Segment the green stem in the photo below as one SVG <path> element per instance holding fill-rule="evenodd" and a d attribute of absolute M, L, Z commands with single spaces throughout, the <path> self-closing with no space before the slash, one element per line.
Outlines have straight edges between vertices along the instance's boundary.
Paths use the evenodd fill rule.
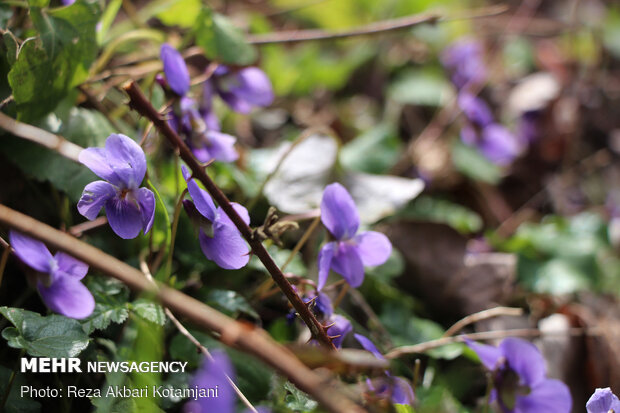
<path fill-rule="evenodd" d="M 166 237 L 164 243 L 163 242 L 164 248 L 168 244 L 171 239 L 171 224 L 167 208 L 162 199 L 159 193 L 155 187 L 148 178 L 146 182 L 148 186 L 154 193 L 157 201 L 161 206 L 164 213 L 165 221 L 166 233 Z"/>
<path fill-rule="evenodd" d="M 166 271 L 165 273 L 168 280 L 171 277 L 172 267 L 172 261 L 174 250 L 174 248 L 178 226 L 179 218 L 183 203 L 183 198 L 187 192 L 186 188 L 181 194 L 176 204 L 173 219 L 172 225 L 171 236 L 169 247 L 169 252 L 167 258 L 166 267 Z"/>

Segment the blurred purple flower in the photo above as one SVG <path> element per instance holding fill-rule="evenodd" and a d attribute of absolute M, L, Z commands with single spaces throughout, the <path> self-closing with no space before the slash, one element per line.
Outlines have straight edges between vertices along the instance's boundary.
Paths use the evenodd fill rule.
<path fill-rule="evenodd" d="M 212 113 L 200 110 L 199 109 L 195 100 L 188 97 L 182 97 L 179 102 L 177 109 L 168 120 L 171 127 L 176 130 L 178 134 L 184 137 L 186 143 L 200 162 L 207 162 L 214 160 L 225 162 L 231 162 L 236 160 L 239 156 L 234 146 L 237 138 L 219 131 L 219 123 Z"/>
<path fill-rule="evenodd" d="M 493 122 L 493 116 L 491 111 L 487 104 L 480 98 L 468 92 L 461 92 L 458 96 L 458 105 L 470 122 L 479 127 L 487 126 Z"/>
<path fill-rule="evenodd" d="M 73 4 L 77 0 L 62 0 L 62 4 L 65 6 L 68 6 Z"/>
<path fill-rule="evenodd" d="M 532 344 L 524 340 L 513 338 L 506 338 L 496 347 L 468 341 L 467 345 L 476 352 L 482 364 L 493 373 L 494 388 L 491 395 L 490 402 L 497 401 L 503 413 L 545 413 L 549 412 L 562 413 L 567 413 L 571 412 L 572 400 L 571 395 L 567 386 L 559 380 L 547 379 L 545 362 L 539 350 Z"/>
<path fill-rule="evenodd" d="M 500 124 L 494 123 L 486 126 L 482 131 L 481 138 L 478 145 L 480 151 L 490 161 L 498 165 L 508 165 L 514 161 L 520 154 L 521 148 L 515 137 L 510 131 Z"/>
<path fill-rule="evenodd" d="M 336 348 L 342 348 L 342 343 L 347 334 L 349 334 L 353 329 L 351 322 L 346 318 L 340 315 L 336 314 L 331 316 L 327 322 L 330 326 L 327 330 L 327 334 L 332 338 L 332 342 Z"/>
<path fill-rule="evenodd" d="M 243 267 L 249 262 L 249 247 L 235 225 L 220 207 L 216 208 L 210 195 L 204 190 L 199 187 L 185 166 L 182 166 L 183 175 L 187 183 L 188 191 L 193 201 L 187 201 L 191 208 L 195 208 L 200 215 L 206 219 L 205 223 L 199 227 L 199 239 L 202 250 L 207 259 L 214 261 L 217 265 L 225 269 L 238 269 Z M 233 207 L 247 225 L 251 222 L 247 209 L 236 203 L 232 203 Z"/>
<path fill-rule="evenodd" d="M 364 266 L 375 266 L 383 264 L 391 254 L 392 246 L 387 237 L 382 233 L 371 231 L 363 232 L 356 235 L 360 222 L 357 209 L 353 200 L 345 188 L 336 182 L 327 186 L 324 191 L 321 204 L 321 219 L 323 223 L 335 239 L 322 247 L 318 259 L 319 273 L 318 290 L 322 289 L 328 277 L 330 269 L 343 276 L 346 281 L 353 287 L 357 287 L 362 284 L 364 277 Z"/>
<path fill-rule="evenodd" d="M 212 359 L 206 359 L 191 381 L 190 385 L 199 389 L 217 389 L 216 397 L 201 397 L 185 404 L 184 409 L 184 413 L 235 413 L 236 394 L 227 378 L 230 378 L 234 383 L 235 377 L 235 373 L 231 361 L 225 352 L 220 350 L 211 351 Z M 257 407 L 256 410 L 260 413 L 271 413 L 270 409 L 263 407 Z M 243 413 L 249 413 L 248 409 Z"/>
<path fill-rule="evenodd" d="M 161 45 L 160 53 L 160 57 L 163 63 L 163 69 L 168 85 L 173 92 L 180 96 L 184 96 L 189 91 L 190 85 L 190 79 L 188 69 L 184 60 L 180 53 L 167 43 Z"/>
<path fill-rule="evenodd" d="M 475 84 L 480 83 L 486 79 L 486 68 L 483 59 L 483 52 L 481 44 L 473 39 L 463 39 L 454 43 L 445 49 L 441 56 L 441 62 L 446 69 L 451 72 L 451 77 L 454 84 L 460 89 L 465 87 L 470 84 Z"/>
<path fill-rule="evenodd" d="M 88 270 L 88 265 L 62 252 L 57 252 L 53 257 L 45 245 L 41 242 L 15 231 L 10 231 L 9 237 L 11 246 L 20 260 L 41 274 L 37 280 L 37 288 L 46 306 L 52 310 L 67 317 L 78 319 L 86 318 L 93 312 L 95 305 L 94 298 L 88 289 L 82 284 L 81 280 L 86 274 Z"/>
<path fill-rule="evenodd" d="M 405 380 L 399 377 L 392 376 L 389 371 L 384 371 L 387 377 L 376 380 L 367 379 L 366 383 L 369 389 L 379 398 L 390 398 L 394 404 L 406 404 L 411 405 L 415 398 L 413 390 L 410 384 Z M 356 339 L 364 349 L 372 353 L 377 358 L 381 360 L 385 360 L 385 358 L 379 351 L 371 340 L 364 336 L 359 334 L 354 334 Z"/>
<path fill-rule="evenodd" d="M 273 102 L 274 96 L 272 86 L 270 81 L 266 74 L 260 69 L 256 67 L 250 67 L 242 69 L 238 71 L 233 71 L 224 66 L 219 66 L 208 80 L 204 84 L 203 100 L 204 100 L 203 106 L 207 111 L 211 111 L 213 97 L 217 93 L 231 109 L 237 112 L 246 114 L 250 112 L 253 107 L 258 106 L 264 107 L 269 105 Z"/>
<path fill-rule="evenodd" d="M 620 413 L 620 401 L 616 395 L 612 393 L 611 388 L 597 388 L 590 398 L 586 404 L 587 413 Z"/>
<path fill-rule="evenodd" d="M 151 190 L 139 187 L 145 175 L 147 167 L 145 154 L 139 145 L 129 137 L 121 134 L 112 134 L 106 139 L 105 148 L 86 148 L 79 155 L 79 161 L 104 180 L 92 182 L 86 186 L 78 203 L 78 211 L 89 220 L 94 220 L 103 206 L 105 209 L 109 224 L 115 233 L 122 238 L 127 239 L 135 238 L 143 230 L 145 234 L 150 230 L 153 223 L 155 210 L 155 197 Z"/>

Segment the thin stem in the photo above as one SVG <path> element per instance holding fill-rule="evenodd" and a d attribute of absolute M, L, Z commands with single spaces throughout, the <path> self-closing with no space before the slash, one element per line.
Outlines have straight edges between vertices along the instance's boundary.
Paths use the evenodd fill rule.
<path fill-rule="evenodd" d="M 349 412 L 356 413 L 366 411 L 353 402 L 338 383 L 319 375 L 307 367 L 285 347 L 277 343 L 263 330 L 257 327 L 241 323 L 189 296 L 175 289 L 148 281 L 140 271 L 92 246 L 53 228 L 43 223 L 0 204 L 0 224 L 43 242 L 54 249 L 67 253 L 88 264 L 91 269 L 119 280 L 135 291 L 153 294 L 164 307 L 168 307 L 172 312 L 185 318 L 205 331 L 210 331 L 217 335 L 223 343 L 252 355 L 285 376 L 301 390 L 309 394 L 329 411 L 334 413 Z"/>
<path fill-rule="evenodd" d="M 485 310 L 469 315 L 458 321 L 447 330 L 443 335 L 443 337 L 448 337 L 453 335 L 468 325 L 483 320 L 499 316 L 521 316 L 524 312 L 522 308 L 502 307 L 496 307 Z"/>
<path fill-rule="evenodd" d="M 338 307 L 341 302 L 344 298 L 346 294 L 349 291 L 350 287 L 350 286 L 347 282 L 342 288 L 339 293 L 339 294 L 333 302 L 333 307 L 336 308 Z"/>
<path fill-rule="evenodd" d="M 174 249 L 178 227 L 179 219 L 183 203 L 184 196 L 187 192 L 186 188 L 181 194 L 175 207 L 173 218 L 169 251 L 166 263 L 166 276 L 169 280 L 170 275 L 171 277 L 172 262 L 174 251 Z"/>
<path fill-rule="evenodd" d="M 169 243 L 171 239 L 171 225 L 169 216 L 166 205 L 164 203 L 159 193 L 148 177 L 146 181 L 148 187 L 154 192 L 157 201 L 160 205 L 163 211 L 165 220 L 166 237 L 163 243 L 163 247 L 160 248 L 157 259 L 157 267 L 159 264 L 163 258 L 163 254 L 170 248 L 165 248 Z M 167 281 L 170 275 L 168 272 L 165 276 L 165 280 Z M 151 236 L 154 234 L 151 232 Z"/>
<path fill-rule="evenodd" d="M 532 328 L 530 329 L 514 329 L 489 331 L 445 337 L 414 345 L 398 347 L 385 354 L 386 358 L 391 359 L 401 357 L 405 355 L 423 353 L 429 350 L 451 344 L 464 342 L 467 340 L 478 340 L 482 341 L 489 340 L 493 340 L 508 337 L 533 337 L 557 335 L 600 335 L 599 331 L 595 329 L 572 328 L 566 331 L 548 332 L 543 333 L 538 329 Z"/>
<path fill-rule="evenodd" d="M 310 330 L 313 336 L 323 345 L 333 349 L 335 348 L 325 329 L 295 291 L 273 259 L 263 245 L 259 238 L 255 237 L 252 230 L 237 213 L 226 196 L 207 174 L 203 167 L 196 160 L 188 147 L 145 97 L 135 82 L 130 82 L 123 87 L 130 99 L 129 106 L 151 121 L 164 137 L 168 139 L 175 149 L 179 150 L 179 155 L 192 171 L 194 177 L 198 179 L 235 225 L 241 234 L 249 244 L 253 252 L 261 261 L 276 283 L 281 289 Z"/>

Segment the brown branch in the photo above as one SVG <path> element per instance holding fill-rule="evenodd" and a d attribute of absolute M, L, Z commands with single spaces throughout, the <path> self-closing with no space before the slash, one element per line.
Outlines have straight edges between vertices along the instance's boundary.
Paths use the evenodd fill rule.
<path fill-rule="evenodd" d="M 325 327 L 321 324 L 295 291 L 282 272 L 265 248 L 260 240 L 254 236 L 252 229 L 244 222 L 235 210 L 226 196 L 209 177 L 204 169 L 195 158 L 188 147 L 146 98 L 137 85 L 133 82 L 130 82 L 123 87 L 130 99 L 129 106 L 152 122 L 162 135 L 166 137 L 192 171 L 194 177 L 201 181 L 209 193 L 224 211 L 235 225 L 250 246 L 253 252 L 261 261 L 276 283 L 286 296 L 302 319 L 309 328 L 313 336 L 323 345 L 333 349 L 333 344 L 327 334 Z"/>
<path fill-rule="evenodd" d="M 530 338 L 542 336 L 567 335 L 598 335 L 599 333 L 594 329 L 590 330 L 586 330 L 582 328 L 572 328 L 566 331 L 548 332 L 542 332 L 538 329 L 534 328 L 528 329 L 516 329 L 489 331 L 445 337 L 414 345 L 398 347 L 388 352 L 385 357 L 389 359 L 397 358 L 411 354 L 419 354 L 433 349 L 451 344 L 464 342 L 467 340 L 478 340 L 482 341 L 499 339 L 509 337 L 528 337 Z"/>
<path fill-rule="evenodd" d="M 306 392 L 330 411 L 335 413 L 348 412 L 364 412 L 365 410 L 349 399 L 340 389 L 336 382 L 329 381 L 315 373 L 298 360 L 289 350 L 271 339 L 264 330 L 238 322 L 195 299 L 165 285 L 156 286 L 144 277 L 140 271 L 90 245 L 83 242 L 32 218 L 0 204 L 0 223 L 41 241 L 54 249 L 65 252 L 86 263 L 94 270 L 119 280 L 135 291 L 153 294 L 162 304 L 176 314 L 185 318 L 201 329 L 214 332 L 222 342 L 256 357 L 286 377 L 300 389 Z"/>
<path fill-rule="evenodd" d="M 39 144 L 48 148 L 73 161 L 78 162 L 78 156 L 83 148 L 67 140 L 62 137 L 31 125 L 20 122 L 0 112 L 0 128 L 4 129 L 17 136 Z"/>

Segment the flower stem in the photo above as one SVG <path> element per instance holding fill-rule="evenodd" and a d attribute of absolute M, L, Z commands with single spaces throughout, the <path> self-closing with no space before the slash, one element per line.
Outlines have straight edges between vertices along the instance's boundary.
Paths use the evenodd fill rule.
<path fill-rule="evenodd" d="M 162 199 L 159 193 L 155 187 L 149 179 L 146 180 L 147 185 L 154 193 L 157 201 L 160 205 L 162 210 L 163 210 L 165 221 L 166 234 L 165 239 L 163 243 L 164 249 L 162 253 L 166 251 L 170 251 L 171 231 L 171 224 L 167 208 Z M 165 281 L 170 277 L 170 273 L 166 272 L 165 277 Z"/>
<path fill-rule="evenodd" d="M 171 276 L 172 268 L 172 262 L 176 237 L 178 226 L 180 214 L 182 208 L 183 202 L 183 198 L 187 192 L 186 188 L 181 194 L 175 207 L 172 224 L 170 244 L 168 249 L 169 251 L 167 258 L 165 270 L 166 276 L 168 280 Z"/>

